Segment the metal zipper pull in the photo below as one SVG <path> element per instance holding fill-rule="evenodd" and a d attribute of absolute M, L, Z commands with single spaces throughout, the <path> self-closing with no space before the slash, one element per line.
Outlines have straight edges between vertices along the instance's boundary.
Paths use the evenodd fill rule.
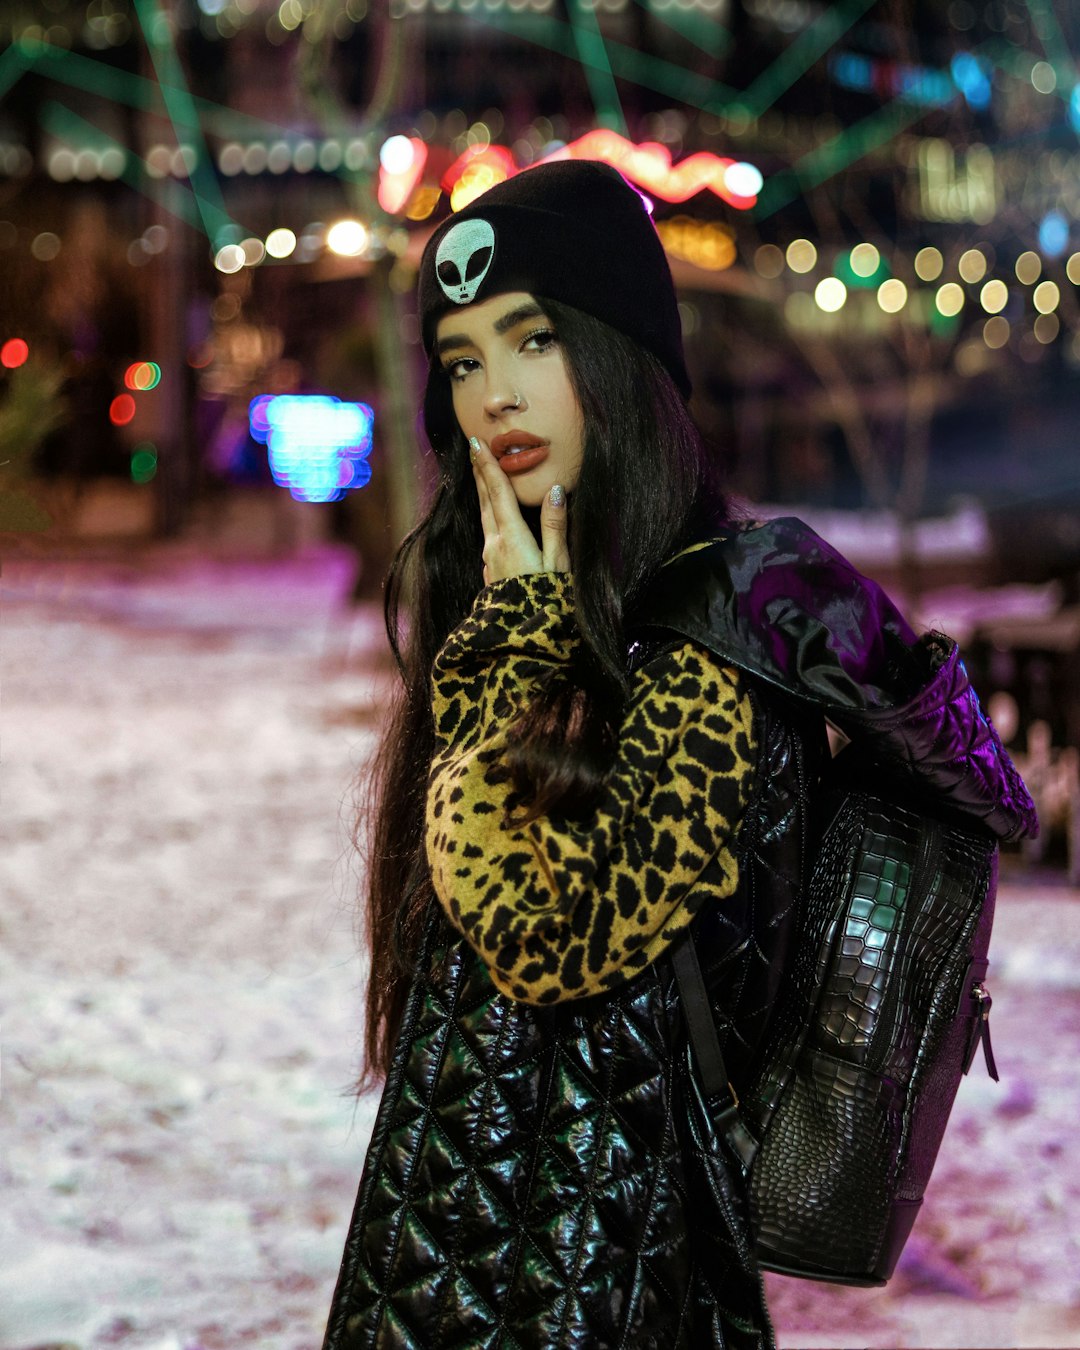
<path fill-rule="evenodd" d="M 1000 1080 L 993 1053 L 989 1027 L 989 1017 L 993 999 L 983 981 L 975 981 L 971 988 L 971 997 L 976 1003 L 975 1015 L 969 1039 L 964 1068 L 965 1074 L 969 1071 L 978 1045 L 981 1040 L 988 1073 L 995 1082 Z"/>

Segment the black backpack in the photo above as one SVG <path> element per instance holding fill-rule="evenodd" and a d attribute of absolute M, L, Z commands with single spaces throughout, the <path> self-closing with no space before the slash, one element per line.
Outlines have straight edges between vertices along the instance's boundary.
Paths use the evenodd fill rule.
<path fill-rule="evenodd" d="M 672 952 L 705 1104 L 747 1179 L 759 1265 L 790 1275 L 861 1285 L 882 1284 L 890 1277 L 918 1212 L 959 1084 L 981 1042 L 990 1074 L 997 1079 L 988 1029 L 987 953 L 995 899 L 999 839 L 1020 837 L 1037 829 L 1031 800 L 973 693 L 954 644 L 936 634 L 919 643 L 882 592 L 798 521 L 782 520 L 746 530 L 666 567 L 642 611 L 648 628 L 691 637 L 752 676 L 759 687 L 814 708 L 843 730 L 853 742 L 833 760 L 818 790 L 808 880 L 796 902 L 795 937 L 772 1019 L 740 1103 L 731 1089 L 691 931 Z"/>

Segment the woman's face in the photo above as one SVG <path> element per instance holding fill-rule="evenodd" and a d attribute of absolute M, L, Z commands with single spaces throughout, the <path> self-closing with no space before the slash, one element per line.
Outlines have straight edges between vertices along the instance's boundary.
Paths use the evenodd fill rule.
<path fill-rule="evenodd" d="M 582 414 L 570 380 L 565 357 L 553 325 L 532 295 L 511 291 L 449 313 L 440 318 L 436 331 L 436 358 L 450 377 L 454 412 L 463 435 L 486 441 L 512 485 L 520 505 L 539 506 L 553 483 L 572 492 L 580 473 L 584 438 Z"/>

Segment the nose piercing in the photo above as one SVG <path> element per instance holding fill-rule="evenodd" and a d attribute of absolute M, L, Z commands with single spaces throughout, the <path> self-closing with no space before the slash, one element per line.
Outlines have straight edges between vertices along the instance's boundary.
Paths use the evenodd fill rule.
<path fill-rule="evenodd" d="M 512 406 L 515 411 L 520 409 L 521 403 L 521 397 L 520 393 L 515 393 L 515 400 Z"/>

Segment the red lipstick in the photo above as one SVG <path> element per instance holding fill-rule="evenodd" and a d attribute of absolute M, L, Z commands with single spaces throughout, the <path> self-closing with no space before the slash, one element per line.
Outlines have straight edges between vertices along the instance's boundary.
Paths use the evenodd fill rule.
<path fill-rule="evenodd" d="M 511 430 L 494 437 L 490 444 L 491 450 L 504 472 L 511 474 L 527 471 L 547 459 L 549 442 L 528 432 L 517 430 Z"/>

